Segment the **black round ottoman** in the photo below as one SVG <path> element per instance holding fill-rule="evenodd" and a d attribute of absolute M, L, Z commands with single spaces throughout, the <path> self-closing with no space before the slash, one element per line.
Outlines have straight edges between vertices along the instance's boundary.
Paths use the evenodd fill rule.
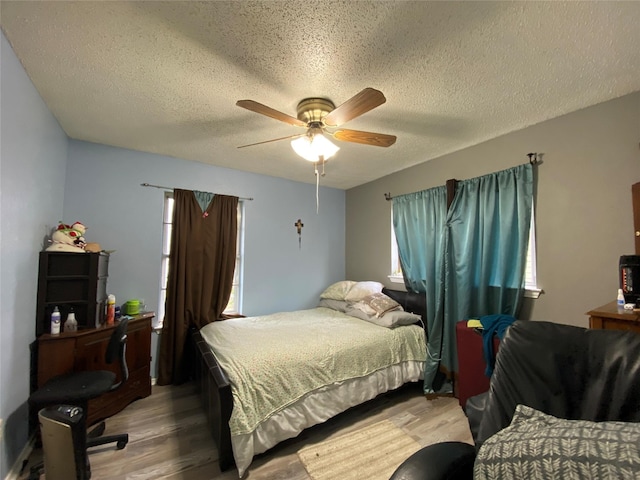
<path fill-rule="evenodd" d="M 475 447 L 464 442 L 443 442 L 424 447 L 405 460 L 396 470 L 389 480 L 460 480 L 473 478 L 473 469 L 476 453 Z"/>

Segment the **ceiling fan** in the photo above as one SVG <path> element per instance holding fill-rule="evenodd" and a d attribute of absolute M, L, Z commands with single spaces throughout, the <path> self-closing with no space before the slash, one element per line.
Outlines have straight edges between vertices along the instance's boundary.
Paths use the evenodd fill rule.
<path fill-rule="evenodd" d="M 386 99 L 381 91 L 371 88 L 366 88 L 336 108 L 332 101 L 325 98 L 305 98 L 298 103 L 297 110 L 297 118 L 286 114 L 252 100 L 243 100 L 237 101 L 236 105 L 246 109 L 272 118 L 294 126 L 306 128 L 305 132 L 284 137 L 240 146 L 241 148 L 289 139 L 300 139 L 292 141 L 292 146 L 297 153 L 304 158 L 313 162 L 324 161 L 335 153 L 339 148 L 332 144 L 323 134 L 328 134 L 337 140 L 381 147 L 389 147 L 395 143 L 396 137 L 391 135 L 340 128 L 331 132 L 331 127 L 339 127 L 343 124 L 385 103 Z"/>

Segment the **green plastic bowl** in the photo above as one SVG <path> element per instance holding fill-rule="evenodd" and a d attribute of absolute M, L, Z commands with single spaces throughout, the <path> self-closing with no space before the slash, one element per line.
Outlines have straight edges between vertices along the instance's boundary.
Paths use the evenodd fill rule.
<path fill-rule="evenodd" d="M 126 302 L 126 311 L 128 315 L 135 315 L 139 314 L 140 304 L 139 300 L 135 299 L 137 300 L 130 300 Z"/>

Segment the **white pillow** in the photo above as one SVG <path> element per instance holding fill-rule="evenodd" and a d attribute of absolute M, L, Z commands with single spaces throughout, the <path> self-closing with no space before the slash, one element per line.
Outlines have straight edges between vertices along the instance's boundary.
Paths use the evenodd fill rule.
<path fill-rule="evenodd" d="M 326 299 L 339 300 L 343 301 L 347 299 L 345 298 L 351 289 L 358 282 L 352 281 L 339 281 L 329 286 L 325 290 L 320 296 L 321 299 Z"/>
<path fill-rule="evenodd" d="M 366 297 L 375 293 L 381 293 L 384 286 L 381 283 L 373 281 L 364 281 L 362 282 L 358 282 L 354 285 L 352 287 L 346 295 L 345 300 L 352 302 L 357 302 L 362 300 Z"/>

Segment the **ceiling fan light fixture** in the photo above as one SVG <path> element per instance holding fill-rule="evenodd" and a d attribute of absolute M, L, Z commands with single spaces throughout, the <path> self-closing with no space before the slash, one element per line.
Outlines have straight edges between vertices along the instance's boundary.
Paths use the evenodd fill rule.
<path fill-rule="evenodd" d="M 325 161 L 335 155 L 340 148 L 338 147 L 329 140 L 321 133 L 313 133 L 309 135 L 305 135 L 291 141 L 291 145 L 294 151 L 301 157 L 311 162 L 319 162 L 323 157 Z"/>

